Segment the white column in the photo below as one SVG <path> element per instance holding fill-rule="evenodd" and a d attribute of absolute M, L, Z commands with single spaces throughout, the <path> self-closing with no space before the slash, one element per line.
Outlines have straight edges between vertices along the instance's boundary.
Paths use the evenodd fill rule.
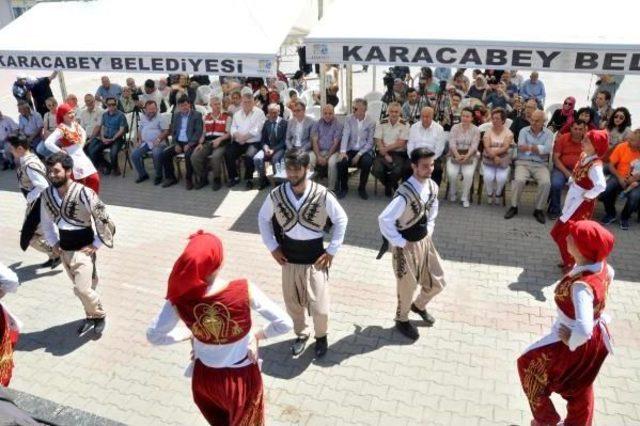
<path fill-rule="evenodd" d="M 373 64 L 369 66 L 373 69 L 372 70 L 373 78 L 372 76 L 373 84 L 372 83 L 373 88 L 372 91 L 374 92 L 376 91 L 377 75 L 376 65 L 373 65 Z"/>
<path fill-rule="evenodd" d="M 352 108 L 353 86 L 353 80 L 352 65 L 348 63 L 346 73 L 346 91 L 345 95 L 347 100 L 347 115 L 352 113 Z"/>
<path fill-rule="evenodd" d="M 321 105 L 323 108 L 326 104 L 326 75 L 325 64 L 321 62 L 320 67 L 320 73 L 319 77 L 320 81 L 319 80 L 320 93 Z"/>
<path fill-rule="evenodd" d="M 65 83 L 64 73 L 61 71 L 59 71 L 57 77 L 59 82 L 63 103 L 67 96 L 66 81 Z"/>

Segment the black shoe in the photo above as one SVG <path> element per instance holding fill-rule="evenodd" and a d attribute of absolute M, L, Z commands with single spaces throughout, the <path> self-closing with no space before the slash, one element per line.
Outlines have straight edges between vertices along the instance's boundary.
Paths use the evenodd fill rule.
<path fill-rule="evenodd" d="M 212 189 L 213 191 L 217 191 L 221 189 L 221 183 L 220 179 L 215 179 L 212 185 Z"/>
<path fill-rule="evenodd" d="M 342 199 L 346 197 L 347 193 L 347 191 L 345 190 L 339 190 L 341 191 L 336 191 L 336 198 L 338 199 Z"/>
<path fill-rule="evenodd" d="M 95 326 L 94 320 L 88 318 L 83 321 L 83 322 L 77 330 L 78 336 L 82 336 L 94 328 Z"/>
<path fill-rule="evenodd" d="M 149 176 L 147 175 L 140 177 L 135 180 L 135 182 L 136 184 L 141 183 L 147 180 L 149 180 Z"/>
<path fill-rule="evenodd" d="M 510 219 L 514 217 L 518 212 L 518 208 L 516 207 L 510 207 L 507 211 L 504 217 L 506 219 Z"/>
<path fill-rule="evenodd" d="M 251 190 L 254 188 L 254 184 L 252 179 L 250 179 L 246 181 L 246 189 Z"/>
<path fill-rule="evenodd" d="M 411 304 L 411 311 L 419 315 L 423 320 L 426 324 L 428 326 L 433 326 L 435 323 L 435 318 L 426 311 L 426 309 L 424 310 L 419 309 L 415 304 Z"/>
<path fill-rule="evenodd" d="M 536 209 L 535 211 L 534 209 L 533 215 L 537 221 L 541 224 L 543 224 L 547 221 L 546 220 L 545 216 L 542 210 Z"/>
<path fill-rule="evenodd" d="M 261 178 L 260 181 L 258 188 L 258 190 L 261 190 L 270 186 L 270 184 L 269 180 L 265 177 L 266 178 Z"/>
<path fill-rule="evenodd" d="M 240 179 L 238 178 L 234 178 L 236 179 L 230 179 L 227 184 L 228 187 L 231 188 L 235 186 L 240 183 Z"/>
<path fill-rule="evenodd" d="M 291 346 L 291 350 L 293 355 L 296 356 L 300 355 L 304 350 L 309 336 L 298 336 Z"/>
<path fill-rule="evenodd" d="M 385 192 L 384 192 L 386 197 L 392 197 L 393 193 L 393 188 L 389 185 L 385 185 Z"/>
<path fill-rule="evenodd" d="M 560 216 L 560 214 L 556 213 L 548 213 L 547 215 L 550 221 L 556 221 Z"/>
<path fill-rule="evenodd" d="M 191 179 L 185 179 L 185 189 L 189 191 L 193 189 L 194 187 L 193 183 Z"/>
<path fill-rule="evenodd" d="M 50 268 L 52 269 L 54 269 L 57 267 L 61 264 L 61 257 L 57 257 L 51 260 Z"/>
<path fill-rule="evenodd" d="M 176 179 L 168 179 L 162 184 L 162 188 L 166 188 L 177 184 L 178 183 Z"/>
<path fill-rule="evenodd" d="M 194 189 L 197 190 L 201 189 L 207 185 L 209 183 L 205 180 L 200 180 L 194 185 Z"/>
<path fill-rule="evenodd" d="M 416 341 L 419 337 L 419 333 L 416 327 L 408 321 L 397 321 L 395 326 L 398 331 L 406 337 L 410 339 Z"/>
<path fill-rule="evenodd" d="M 61 261 L 60 257 L 55 257 L 57 258 L 51 258 L 42 264 L 41 263 L 40 268 L 45 268 L 49 267 L 49 268 L 53 269 L 59 265 L 60 265 Z"/>
<path fill-rule="evenodd" d="M 316 338 L 315 348 L 315 352 L 316 358 L 323 358 L 326 353 L 328 348 L 327 337 L 325 336 L 320 338 Z"/>
<path fill-rule="evenodd" d="M 156 186 L 161 184 L 162 183 L 162 179 L 161 177 L 157 177 L 155 178 L 154 179 L 154 185 L 156 185 Z"/>
<path fill-rule="evenodd" d="M 106 327 L 106 318 L 102 317 L 104 318 L 100 318 L 94 319 L 92 320 L 94 324 L 94 333 L 101 335 L 104 331 Z"/>
<path fill-rule="evenodd" d="M 360 189 L 358 189 L 358 193 L 361 199 L 366 200 L 368 200 L 368 195 L 366 191 L 366 189 L 362 188 Z"/>

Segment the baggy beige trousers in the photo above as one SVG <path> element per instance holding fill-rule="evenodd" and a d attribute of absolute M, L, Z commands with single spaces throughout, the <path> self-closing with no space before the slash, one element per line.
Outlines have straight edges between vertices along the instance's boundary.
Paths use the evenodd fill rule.
<path fill-rule="evenodd" d="M 292 318 L 296 335 L 301 336 L 309 335 L 307 326 L 305 308 L 313 320 L 315 338 L 323 337 L 327 335 L 329 304 L 328 279 L 328 269 L 320 270 L 313 265 L 287 263 L 283 266 L 282 275 L 282 284 L 284 301 L 288 313 Z"/>
<path fill-rule="evenodd" d="M 392 263 L 397 282 L 397 292 L 398 302 L 396 316 L 396 321 L 407 321 L 412 302 L 422 311 L 434 296 L 441 292 L 446 285 L 440 257 L 430 237 L 428 236 L 417 242 L 408 242 L 404 248 L 394 247 L 392 253 Z M 414 295 L 417 285 L 420 285 L 420 291 L 414 301 Z"/>
<path fill-rule="evenodd" d="M 52 247 L 47 243 L 41 231 L 40 226 L 38 228 L 29 242 L 29 246 L 36 250 L 45 254 L 49 256 L 49 258 L 54 258 Z"/>
<path fill-rule="evenodd" d="M 107 315 L 103 308 L 98 294 L 95 290 L 99 282 L 96 267 L 96 255 L 89 256 L 79 251 L 68 251 L 64 250 L 60 253 L 63 266 L 74 286 L 74 293 L 80 300 L 85 310 L 86 318 L 102 318 Z"/>

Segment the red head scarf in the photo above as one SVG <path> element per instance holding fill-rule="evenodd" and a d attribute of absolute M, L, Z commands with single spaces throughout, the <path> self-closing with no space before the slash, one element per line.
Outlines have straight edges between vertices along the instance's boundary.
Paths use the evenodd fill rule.
<path fill-rule="evenodd" d="M 567 97 L 565 100 L 561 109 L 561 115 L 567 118 L 565 122 L 569 127 L 573 123 L 575 116 L 574 118 L 575 113 L 575 109 L 574 109 L 576 101 L 574 97 Z"/>
<path fill-rule="evenodd" d="M 270 103 L 279 103 L 280 99 L 280 96 L 278 92 L 274 91 L 270 91 L 268 95 L 268 99 Z"/>
<path fill-rule="evenodd" d="M 66 103 L 64 103 L 59 106 L 58 107 L 56 113 L 56 120 L 57 124 L 59 124 L 63 123 L 65 115 L 73 110 L 73 107 Z"/>
<path fill-rule="evenodd" d="M 591 142 L 595 149 L 597 155 L 601 158 L 605 155 L 609 147 L 609 136 L 606 130 L 591 130 L 587 132 L 587 136 Z"/>
<path fill-rule="evenodd" d="M 591 220 L 580 220 L 571 224 L 569 231 L 579 251 L 585 258 L 594 263 L 606 260 L 613 248 L 615 240 L 614 236 L 600 224 Z"/>
<path fill-rule="evenodd" d="M 189 242 L 181 255 L 177 260 L 174 265 L 168 281 L 167 299 L 174 304 L 183 296 L 187 296 L 191 298 L 202 296 L 209 284 L 206 279 L 213 273 L 220 268 L 223 261 L 223 248 L 221 240 L 212 234 L 200 230 L 193 234 L 189 238 Z"/>

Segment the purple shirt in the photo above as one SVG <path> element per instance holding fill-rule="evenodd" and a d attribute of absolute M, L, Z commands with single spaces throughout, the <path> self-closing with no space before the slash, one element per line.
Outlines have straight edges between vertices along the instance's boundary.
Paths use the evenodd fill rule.
<path fill-rule="evenodd" d="M 315 123 L 311 131 L 311 135 L 317 135 L 318 139 L 318 147 L 320 151 L 328 151 L 336 140 L 339 142 L 342 135 L 342 127 L 335 117 L 329 124 L 322 118 L 317 122 Z"/>

